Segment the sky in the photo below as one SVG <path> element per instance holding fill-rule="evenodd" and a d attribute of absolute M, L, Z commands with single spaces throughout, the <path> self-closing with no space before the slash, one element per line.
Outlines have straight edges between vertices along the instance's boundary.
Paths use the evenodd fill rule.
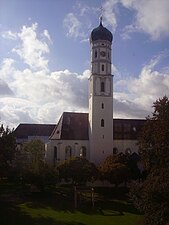
<path fill-rule="evenodd" d="M 89 39 L 91 31 L 99 25 L 99 18 L 102 11 L 103 19 L 103 25 L 111 31 L 113 35 L 112 52 L 112 68 L 114 92 L 114 99 L 113 104 L 114 118 L 136 118 L 141 119 L 146 117 L 153 112 L 153 102 L 165 95 L 169 98 L 169 0 L 73 0 L 0 0 L 0 123 L 15 129 L 21 123 L 57 123 L 59 118 L 63 112 L 67 111 L 78 112 L 88 112 L 88 79 L 90 75 L 90 46 Z"/>

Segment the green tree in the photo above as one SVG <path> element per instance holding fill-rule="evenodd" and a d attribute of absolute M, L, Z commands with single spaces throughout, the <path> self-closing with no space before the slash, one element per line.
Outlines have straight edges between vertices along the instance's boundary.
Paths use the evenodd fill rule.
<path fill-rule="evenodd" d="M 162 99 L 159 99 L 153 104 L 154 110 L 152 117 L 148 116 L 140 138 L 139 143 L 140 153 L 146 169 L 148 172 L 148 176 L 146 180 L 141 184 L 137 183 L 131 187 L 131 195 L 133 199 L 134 204 L 145 214 L 145 225 L 166 225 L 169 220 L 169 100 L 165 95 Z"/>
<path fill-rule="evenodd" d="M 126 164 L 125 163 L 125 157 L 121 155 L 111 155 L 109 156 L 108 156 L 102 164 L 101 164 L 99 169 L 102 177 L 102 179 L 107 180 L 111 183 L 116 185 L 117 186 L 122 183 L 127 181 L 130 177 L 130 171 Z"/>
<path fill-rule="evenodd" d="M 140 153 L 144 162 L 144 164 L 147 170 L 150 171 L 156 167 L 160 168 L 169 165 L 169 101 L 168 99 L 165 95 L 163 98 L 156 101 L 153 106 L 154 108 L 154 112 L 152 116 L 153 117 L 148 116 L 140 138 L 139 141 L 139 145 Z"/>
<path fill-rule="evenodd" d="M 15 154 L 16 147 L 16 143 L 15 138 L 13 134 L 13 130 L 10 130 L 7 126 L 5 129 L 3 125 L 1 125 L 0 128 L 0 176 L 7 176 L 12 166 L 13 161 Z"/>
<path fill-rule="evenodd" d="M 95 165 L 87 160 L 87 159 L 79 157 L 74 157 L 76 158 L 71 158 L 62 162 L 61 163 L 57 168 L 58 168 L 60 178 L 64 178 L 66 180 L 73 180 L 71 181 L 75 184 L 84 183 L 87 181 L 89 181 L 97 177 L 98 175 L 98 171 Z"/>
<path fill-rule="evenodd" d="M 27 162 L 26 163 L 28 167 L 32 170 L 36 172 L 38 172 L 41 167 L 44 163 L 45 152 L 45 148 L 44 144 L 41 140 L 35 139 L 37 140 L 33 140 L 27 143 L 23 146 L 22 153 L 20 154 L 25 154 Z"/>
<path fill-rule="evenodd" d="M 58 180 L 58 172 L 55 168 L 48 166 L 45 162 L 45 152 L 44 143 L 41 141 L 36 139 L 26 143 L 23 146 L 23 148 L 17 150 L 15 157 L 14 172 L 17 178 L 22 178 L 22 182 L 25 183 L 33 184 L 34 185 L 42 190 L 46 186 L 53 184 L 56 184 Z"/>
<path fill-rule="evenodd" d="M 37 170 L 29 170 L 25 171 L 25 173 L 23 179 L 23 184 L 28 183 L 32 185 L 34 185 L 39 188 L 39 190 L 43 191 L 46 188 L 52 185 L 56 185 L 56 184 L 59 180 L 59 176 L 58 171 L 57 169 L 48 165 L 44 163 L 44 164 L 40 165 L 42 166 Z"/>

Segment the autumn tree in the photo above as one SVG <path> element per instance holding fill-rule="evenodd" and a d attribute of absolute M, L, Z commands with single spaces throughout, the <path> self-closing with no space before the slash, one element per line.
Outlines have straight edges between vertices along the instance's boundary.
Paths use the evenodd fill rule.
<path fill-rule="evenodd" d="M 141 211 L 145 214 L 145 225 L 166 225 L 169 221 L 169 158 L 169 100 L 165 95 L 163 98 L 159 99 L 153 104 L 154 110 L 152 117 L 148 116 L 139 141 L 139 146 L 141 157 L 144 163 L 145 168 L 148 172 L 148 176 L 146 180 L 142 183 L 133 185 L 131 189 L 131 194 L 134 203 L 137 207 Z"/>
<path fill-rule="evenodd" d="M 0 176 L 7 176 L 12 165 L 15 154 L 16 144 L 15 138 L 13 132 L 13 130 L 11 130 L 7 127 L 5 128 L 2 124 L 0 127 Z"/>
<path fill-rule="evenodd" d="M 87 159 L 79 157 L 74 157 L 76 158 L 71 158 L 60 163 L 61 164 L 57 166 L 59 172 L 60 178 L 62 178 L 66 180 L 73 180 L 71 181 L 75 184 L 84 183 L 87 181 L 89 181 L 96 178 L 98 175 L 98 171 L 95 165 L 87 160 Z"/>
<path fill-rule="evenodd" d="M 122 183 L 127 181 L 130 177 L 130 171 L 128 167 L 125 163 L 125 161 L 124 156 L 118 155 L 111 155 L 107 157 L 101 164 L 99 169 L 101 174 L 101 178 L 104 180 L 108 180 L 111 183 L 116 185 L 117 186 Z"/>

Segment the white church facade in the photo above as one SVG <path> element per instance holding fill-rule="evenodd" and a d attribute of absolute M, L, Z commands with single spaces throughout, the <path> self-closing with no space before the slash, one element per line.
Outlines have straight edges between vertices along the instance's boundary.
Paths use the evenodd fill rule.
<path fill-rule="evenodd" d="M 64 112 L 56 125 L 41 125 L 35 124 L 31 126 L 30 124 L 20 124 L 16 130 L 16 137 L 19 144 L 23 143 L 22 134 L 25 133 L 24 140 L 39 137 L 44 140 L 46 151 L 46 161 L 51 164 L 54 165 L 63 160 L 76 156 L 81 157 L 85 157 L 90 161 L 97 165 L 103 161 L 108 155 L 124 152 L 131 153 L 138 152 L 137 142 L 139 133 L 145 121 L 146 120 L 132 119 L 119 119 L 113 118 L 113 76 L 111 72 L 112 54 L 112 45 L 113 37 L 111 32 L 102 25 L 102 19 L 101 17 L 99 26 L 92 31 L 90 36 L 91 62 L 91 73 L 89 79 L 89 113 Z M 43 133 L 40 129 L 40 126 L 43 127 Z M 42 132 L 44 136 L 41 137 Z M 33 130 L 36 129 L 37 133 Z"/>

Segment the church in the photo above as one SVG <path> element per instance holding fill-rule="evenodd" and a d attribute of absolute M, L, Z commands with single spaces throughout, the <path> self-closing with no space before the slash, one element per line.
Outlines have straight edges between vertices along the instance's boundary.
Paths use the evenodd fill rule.
<path fill-rule="evenodd" d="M 108 29 L 103 26 L 101 16 L 99 26 L 92 31 L 90 37 L 91 73 L 89 79 L 89 113 L 78 113 L 64 112 L 61 117 L 57 125 L 53 131 L 46 146 L 46 160 L 50 163 L 56 164 L 58 161 L 67 159 L 73 156 L 78 156 L 85 157 L 97 165 L 103 161 L 108 155 L 115 154 L 121 152 L 126 153 L 124 152 L 131 153 L 138 152 L 137 141 L 138 135 L 145 120 L 117 119 L 113 119 L 113 76 L 111 72 L 112 52 L 113 35 Z"/>
<path fill-rule="evenodd" d="M 89 113 L 63 112 L 57 124 L 58 125 L 40 125 L 20 124 L 16 129 L 16 138 L 18 142 L 23 143 L 22 139 L 19 135 L 23 134 L 23 131 L 27 130 L 24 137 L 25 141 L 29 139 L 38 138 L 42 140 L 43 135 L 44 139 L 46 155 L 46 161 L 50 164 L 55 165 L 59 162 L 68 158 L 77 156 L 80 157 L 85 157 L 90 161 L 98 165 L 108 156 L 112 154 L 116 154 L 121 152 L 130 154 L 138 152 L 137 142 L 139 133 L 145 121 L 146 120 L 134 119 L 121 119 L 113 118 L 113 76 L 111 72 L 113 35 L 108 29 L 103 26 L 101 16 L 99 26 L 92 30 L 90 37 L 90 52 L 91 57 L 90 61 L 91 67 L 91 71 L 89 79 Z M 30 130 L 34 133 L 35 134 L 31 134 Z M 21 133 L 21 127 L 23 130 Z"/>

